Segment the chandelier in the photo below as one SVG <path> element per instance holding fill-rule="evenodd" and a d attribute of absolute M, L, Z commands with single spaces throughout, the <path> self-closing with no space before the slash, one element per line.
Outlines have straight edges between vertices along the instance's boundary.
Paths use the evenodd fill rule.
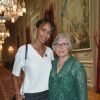
<path fill-rule="evenodd" d="M 5 22 L 7 20 L 11 20 L 12 24 L 13 23 L 20 17 L 18 16 L 23 16 L 23 13 L 26 13 L 25 3 L 24 0 L 0 0 L 0 16 L 3 17 L 2 23 L 3 22 Z"/>
<path fill-rule="evenodd" d="M 9 30 L 7 29 L 6 28 L 5 23 L 0 23 L 0 52 L 2 49 L 2 44 L 3 44 L 5 39 L 10 36 Z M 2 20 L 1 18 L 0 20 Z"/>
<path fill-rule="evenodd" d="M 0 24 L 0 44 L 4 43 L 5 38 L 9 37 L 10 35 L 9 30 L 7 30 L 5 24 Z"/>

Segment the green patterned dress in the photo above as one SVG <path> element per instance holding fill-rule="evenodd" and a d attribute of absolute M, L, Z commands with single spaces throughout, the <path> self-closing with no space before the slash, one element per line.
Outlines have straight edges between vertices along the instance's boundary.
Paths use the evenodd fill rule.
<path fill-rule="evenodd" d="M 52 65 L 53 67 L 50 74 L 49 83 L 49 100 L 88 100 L 87 97 L 87 80 L 86 73 L 82 64 L 72 56 L 70 56 L 67 61 L 66 60 L 62 68 L 59 72 L 58 74 L 57 71 L 57 61 L 59 60 L 55 59 L 52 63 Z"/>

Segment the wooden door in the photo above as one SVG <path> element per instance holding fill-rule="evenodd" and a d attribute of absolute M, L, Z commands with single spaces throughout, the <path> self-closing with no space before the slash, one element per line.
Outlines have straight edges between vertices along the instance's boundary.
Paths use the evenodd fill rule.
<path fill-rule="evenodd" d="M 26 44 L 27 44 L 31 43 L 30 32 L 30 30 L 28 26 L 26 29 Z"/>

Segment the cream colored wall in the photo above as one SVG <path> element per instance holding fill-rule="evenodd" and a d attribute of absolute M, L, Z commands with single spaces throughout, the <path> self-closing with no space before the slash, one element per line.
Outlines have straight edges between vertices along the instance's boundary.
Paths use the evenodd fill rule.
<path fill-rule="evenodd" d="M 85 68 L 87 75 L 88 86 L 93 87 L 91 88 L 95 88 L 96 82 L 96 71 L 97 55 L 97 48 L 95 43 L 94 42 L 94 35 L 98 36 L 98 12 L 99 6 L 98 4 L 99 0 L 89 0 L 89 27 L 90 37 L 91 45 L 91 49 L 87 50 L 84 50 L 74 51 L 73 54 L 75 56 L 82 62 Z M 68 19 L 66 19 L 66 9 L 65 7 L 64 15 L 65 16 L 61 17 L 61 11 L 63 7 L 64 3 L 65 0 L 64 1 L 60 0 L 55 0 L 57 8 L 57 20 L 58 24 L 57 22 L 58 31 L 59 33 L 63 32 L 65 33 L 67 32 L 66 28 L 67 30 L 67 26 L 64 25 L 66 25 L 66 21 L 68 21 Z M 78 8 L 78 5 L 76 5 L 76 7 L 77 11 L 80 11 Z M 72 14 L 74 17 L 73 13 L 74 12 L 69 12 L 72 13 Z M 77 3 L 76 2 L 77 0 L 73 2 Z M 66 0 L 68 1 L 70 0 Z M 80 12 L 78 12 L 76 12 L 78 13 Z"/>

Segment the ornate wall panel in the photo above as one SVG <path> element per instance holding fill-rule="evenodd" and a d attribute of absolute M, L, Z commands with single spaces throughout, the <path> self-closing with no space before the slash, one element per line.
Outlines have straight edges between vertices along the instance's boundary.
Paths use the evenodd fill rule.
<path fill-rule="evenodd" d="M 62 4 L 59 0 L 58 6 L 59 8 L 57 9 L 59 13 L 58 12 L 59 18 L 58 16 L 58 21 L 62 21 L 58 24 L 61 32 L 67 33 L 71 33 L 71 34 L 73 38 L 74 45 L 72 46 L 74 47 L 73 54 L 75 56 L 82 62 L 85 68 L 87 74 L 88 82 L 88 86 L 90 86 L 95 87 L 96 71 L 96 59 L 97 57 L 96 52 L 97 50 L 96 45 L 95 45 L 93 36 L 95 35 L 98 25 L 97 26 L 98 22 L 97 18 L 98 10 L 98 0 L 63 0 Z"/>

